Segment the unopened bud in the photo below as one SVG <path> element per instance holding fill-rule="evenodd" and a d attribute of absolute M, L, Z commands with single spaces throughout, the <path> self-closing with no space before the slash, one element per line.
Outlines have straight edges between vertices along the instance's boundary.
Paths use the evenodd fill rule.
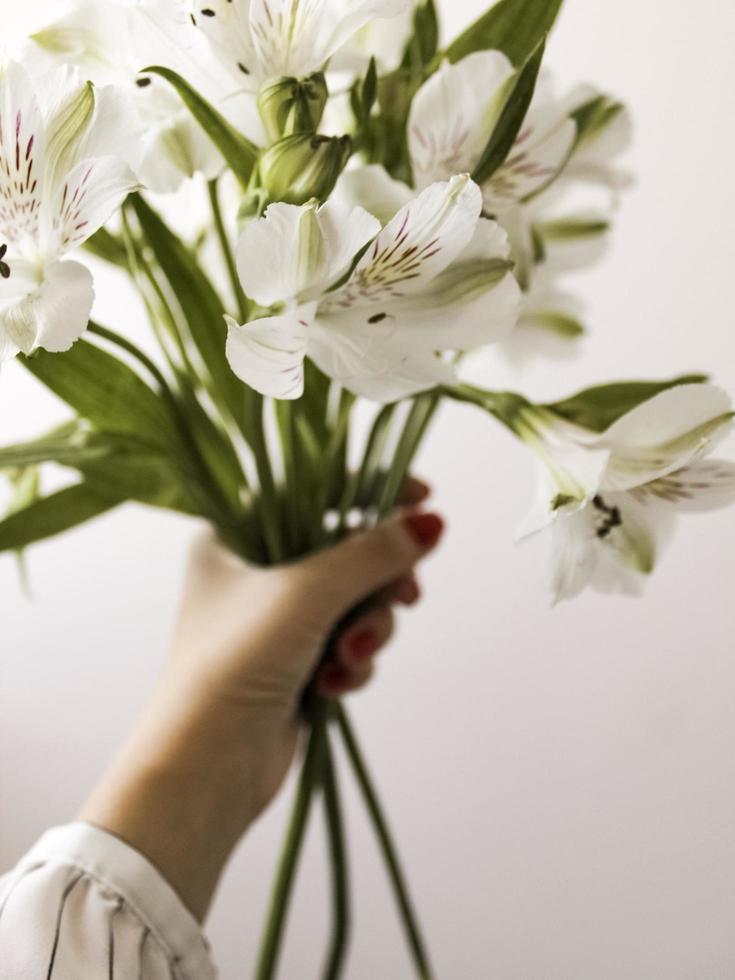
<path fill-rule="evenodd" d="M 280 77 L 265 83 L 258 94 L 258 107 L 269 141 L 274 142 L 286 136 L 315 133 L 319 126 L 328 98 L 328 89 L 323 73 L 316 73 L 304 78 Z"/>
<path fill-rule="evenodd" d="M 314 198 L 320 201 L 325 201 L 333 189 L 351 154 L 352 144 L 349 137 L 332 137 L 302 134 L 283 138 L 266 151 L 260 161 L 260 174 L 262 187 L 268 192 L 272 200 L 300 205 Z"/>

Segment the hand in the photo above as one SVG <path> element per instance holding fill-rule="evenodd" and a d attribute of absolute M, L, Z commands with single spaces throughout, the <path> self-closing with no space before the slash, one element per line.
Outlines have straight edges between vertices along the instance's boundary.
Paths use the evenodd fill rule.
<path fill-rule="evenodd" d="M 194 548 L 172 650 L 159 685 L 124 750 L 82 810 L 80 818 L 114 832 L 148 856 L 171 881 L 195 913 L 203 917 L 224 864 L 240 836 L 272 799 L 288 772 L 298 742 L 300 699 L 313 677 L 318 693 L 333 698 L 363 686 L 372 674 L 375 654 L 388 642 L 393 630 L 393 605 L 412 605 L 420 597 L 414 567 L 438 544 L 444 525 L 439 517 L 416 510 L 429 494 L 426 486 L 412 479 L 406 486 L 401 509 L 386 522 L 300 562 L 269 569 L 252 568 L 224 549 L 210 533 L 201 538 Z M 319 664 L 331 639 L 327 660 Z"/>

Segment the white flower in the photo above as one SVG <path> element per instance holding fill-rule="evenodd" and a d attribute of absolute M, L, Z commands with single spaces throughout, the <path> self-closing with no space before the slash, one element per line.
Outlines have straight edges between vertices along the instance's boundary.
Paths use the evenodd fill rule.
<path fill-rule="evenodd" d="M 622 104 L 606 97 L 588 86 L 583 86 L 572 93 L 567 102 L 570 112 L 576 112 L 587 106 L 594 106 L 587 127 L 576 145 L 563 174 L 564 181 L 586 182 L 607 188 L 613 196 L 615 203 L 620 192 L 632 184 L 631 174 L 620 166 L 619 158 L 631 147 L 633 131 L 633 121 L 627 108 Z"/>
<path fill-rule="evenodd" d="M 0 269 L 0 358 L 42 347 L 50 351 L 65 351 L 79 338 L 87 324 L 94 296 L 91 275 L 85 266 L 62 258 L 96 232 L 138 183 L 132 172 L 117 154 L 125 131 L 115 94 L 108 90 L 97 92 L 70 68 L 33 81 L 19 64 L 10 63 L 0 72 L 0 245 L 3 254 Z"/>
<path fill-rule="evenodd" d="M 108 0 L 103 5 L 96 0 L 79 0 L 67 13 L 34 35 L 35 52 L 57 61 L 74 62 L 94 84 L 115 86 L 130 104 L 131 124 L 138 138 L 131 142 L 131 164 L 146 186 L 158 194 L 176 191 L 185 179 L 201 172 L 210 180 L 223 170 L 222 156 L 167 82 L 153 75 L 141 75 L 141 69 L 153 65 L 168 67 L 184 76 L 207 100 L 216 105 L 239 130 L 258 143 L 264 138 L 253 96 L 242 92 L 226 69 L 219 65 L 177 0 Z"/>
<path fill-rule="evenodd" d="M 531 409 L 518 431 L 543 460 L 540 498 L 525 526 L 525 534 L 551 524 L 553 564 L 552 589 L 556 601 L 575 596 L 589 584 L 602 590 L 637 592 L 643 575 L 650 573 L 680 511 L 705 511 L 735 502 L 735 464 L 705 458 L 731 426 L 733 414 L 731 400 L 721 389 L 705 384 L 686 384 L 669 389 L 626 413 L 600 436 L 592 437 L 588 431 L 556 420 L 542 410 Z"/>
<path fill-rule="evenodd" d="M 242 78 L 249 78 L 256 84 L 269 78 L 281 76 L 300 77 L 321 71 L 332 56 L 354 35 L 374 18 L 398 16 L 411 6 L 411 0 L 210 0 L 205 7 L 190 0 L 189 7 L 192 21 L 204 31 L 225 64 Z"/>
<path fill-rule="evenodd" d="M 453 369 L 437 352 L 458 351 L 492 342 L 510 332 L 517 319 L 520 293 L 507 261 L 508 241 L 497 223 L 480 218 L 481 198 L 479 188 L 464 175 L 431 186 L 397 212 L 381 231 L 381 222 L 360 207 L 348 208 L 334 198 L 319 209 L 315 203 L 300 207 L 272 204 L 264 218 L 247 226 L 238 247 L 238 267 L 245 292 L 263 307 L 286 304 L 278 313 L 241 326 L 229 320 L 228 357 L 235 373 L 259 392 L 279 398 L 298 398 L 303 390 L 303 362 L 307 353 L 325 373 L 359 395 L 388 403 L 455 377 Z"/>
<path fill-rule="evenodd" d="M 516 72 L 505 55 L 497 51 L 482 51 L 470 55 L 453 65 L 446 63 L 418 90 L 411 108 L 408 133 L 410 154 L 417 186 L 422 187 L 457 172 L 473 172 L 497 124 Z M 482 187 L 485 209 L 492 214 L 501 213 L 526 197 L 540 191 L 556 177 L 566 161 L 574 143 L 576 126 L 562 106 L 537 99 L 531 107 L 507 159 Z"/>

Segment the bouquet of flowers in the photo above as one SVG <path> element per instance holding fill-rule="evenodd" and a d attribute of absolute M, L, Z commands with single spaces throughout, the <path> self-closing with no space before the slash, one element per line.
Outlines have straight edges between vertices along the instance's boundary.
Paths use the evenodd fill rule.
<path fill-rule="evenodd" d="M 432 0 L 165 0 L 82 0 L 31 39 L 21 62 L 7 62 L 0 73 L 0 361 L 14 358 L 70 407 L 69 421 L 31 442 L 0 449 L 0 467 L 12 485 L 9 510 L 0 523 L 0 551 L 17 552 L 133 500 L 206 519 L 237 554 L 261 566 L 294 560 L 386 515 L 395 505 L 413 459 L 444 399 L 456 400 L 497 420 L 537 457 L 540 477 L 537 501 L 521 532 L 550 535 L 554 599 L 570 599 L 587 586 L 631 592 L 650 573 L 679 512 L 711 509 L 735 500 L 735 465 L 709 457 L 734 416 L 729 396 L 700 376 L 605 384 L 538 405 L 526 394 L 478 385 L 476 352 L 494 344 L 509 357 L 542 356 L 550 343 L 572 350 L 583 328 L 576 299 L 559 286 L 565 270 L 598 257 L 626 178 L 617 161 L 629 138 L 629 114 L 617 100 L 587 87 L 559 97 L 540 66 L 562 0 L 501 0 L 452 41 L 443 40 Z M 348 935 L 344 832 L 332 753 L 341 738 L 380 841 L 418 976 L 431 977 L 428 957 L 381 805 L 345 709 L 306 697 L 309 742 L 256 974 L 262 980 L 275 976 L 291 888 L 311 804 L 322 794 L 333 863 L 334 927 L 324 977 L 341 976 Z M 123 270 L 145 303 L 156 353 L 138 348 L 121 325 L 93 321 L 94 280 L 81 251 Z M 189 178 L 209 211 L 193 234 L 166 201 Z M 74 474 L 65 488 L 45 494 L 42 475 L 49 462 Z M 594 191 L 595 208 L 577 208 L 579 189 Z"/>

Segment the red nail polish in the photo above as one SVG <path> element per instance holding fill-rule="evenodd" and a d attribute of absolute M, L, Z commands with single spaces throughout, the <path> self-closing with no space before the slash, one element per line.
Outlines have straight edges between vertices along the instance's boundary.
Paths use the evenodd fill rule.
<path fill-rule="evenodd" d="M 349 641 L 349 648 L 353 657 L 360 660 L 370 658 L 377 650 L 379 645 L 378 638 L 372 630 L 364 630 L 353 635 Z"/>
<path fill-rule="evenodd" d="M 334 666 L 325 671 L 322 679 L 324 684 L 329 688 L 333 690 L 338 691 L 349 685 L 351 678 L 349 671 L 342 667 L 338 666 Z"/>
<path fill-rule="evenodd" d="M 443 520 L 439 515 L 431 513 L 409 514 L 405 519 L 405 525 L 408 531 L 422 548 L 430 548 L 437 544 L 443 532 L 445 524 Z"/>

